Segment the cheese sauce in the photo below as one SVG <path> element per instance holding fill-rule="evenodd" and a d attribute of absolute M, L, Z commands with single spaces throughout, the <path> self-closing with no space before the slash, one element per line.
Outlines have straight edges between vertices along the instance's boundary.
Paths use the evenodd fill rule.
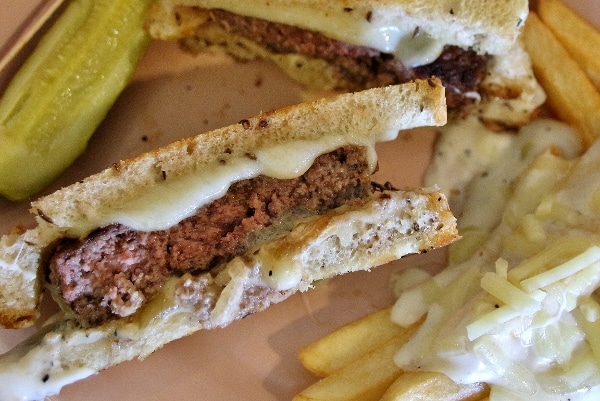
<path fill-rule="evenodd" d="M 395 308 L 399 314 L 415 295 L 432 301 L 421 308 L 427 318 L 415 336 L 398 353 L 395 360 L 403 368 L 443 372 L 459 383 L 485 382 L 491 385 L 490 401 L 570 401 L 595 399 L 600 396 L 600 381 L 595 342 L 600 306 L 590 294 L 600 285 L 600 248 L 592 246 L 585 253 L 578 250 L 600 242 L 597 232 L 600 210 L 597 206 L 600 174 L 600 141 L 582 156 L 577 134 L 564 124 L 550 120 L 538 120 L 523 128 L 518 135 L 495 133 L 487 130 L 475 120 L 444 127 L 426 180 L 428 185 L 441 184 L 462 215 L 458 217 L 459 234 L 474 237 L 475 244 L 442 272 L 446 277 L 457 271 L 456 278 L 434 289 L 420 283 L 401 294 Z M 564 175 L 549 181 L 554 184 L 546 187 L 533 184 L 542 177 L 544 166 L 553 177 L 559 172 Z M 483 283 L 490 274 L 505 282 L 506 288 Z M 464 285 L 465 271 L 479 270 L 470 284 Z M 543 159 L 549 164 L 532 164 L 548 153 L 564 157 Z M 520 298 L 533 301 L 522 308 L 516 307 Z M 548 270 L 529 270 L 543 262 Z M 394 311 L 391 318 L 400 323 L 406 316 L 394 317 Z M 524 272 L 531 271 L 524 279 L 515 279 Z M 450 307 L 457 297 L 466 299 Z M 460 248 L 464 238 L 451 246 Z M 437 304 L 440 297 L 446 300 Z"/>
<path fill-rule="evenodd" d="M 519 134 L 494 132 L 489 130 L 473 116 L 460 124 L 451 124 L 442 128 L 442 135 L 436 147 L 433 161 L 425 179 L 425 185 L 439 185 L 448 197 L 455 215 L 459 216 L 458 227 L 463 239 L 451 247 L 450 258 L 454 263 L 467 259 L 486 239 L 489 233 L 499 222 L 507 200 L 511 196 L 513 182 L 532 161 L 543 152 L 549 150 L 570 159 L 578 155 L 582 149 L 574 130 L 566 125 L 557 121 L 548 119 L 539 119 L 522 128 Z"/>

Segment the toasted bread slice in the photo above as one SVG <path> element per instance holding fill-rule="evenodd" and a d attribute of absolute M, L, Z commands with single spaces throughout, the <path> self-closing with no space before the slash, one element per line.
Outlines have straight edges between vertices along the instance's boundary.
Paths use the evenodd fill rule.
<path fill-rule="evenodd" d="M 519 39 L 520 31 L 528 15 L 527 1 L 465 1 L 448 4 L 443 2 L 389 1 L 335 1 L 331 2 L 263 1 L 161 0 L 156 3 L 147 22 L 147 29 L 153 37 L 163 40 L 179 40 L 183 48 L 192 53 L 208 52 L 228 54 L 239 60 L 263 59 L 275 64 L 289 76 L 307 87 L 318 90 L 352 91 L 435 75 L 441 78 L 447 88 L 448 108 L 459 116 L 478 110 L 484 120 L 508 126 L 519 126 L 529 121 L 546 98 L 544 92 L 533 76 L 530 60 Z"/>
<path fill-rule="evenodd" d="M 193 209 L 194 203 L 172 205 L 171 201 L 157 202 L 154 194 L 170 191 L 187 178 L 214 172 L 214 167 L 255 156 L 265 149 L 313 142 L 317 147 L 339 145 L 346 143 L 369 145 L 378 140 L 394 139 L 399 130 L 419 126 L 444 124 L 446 117 L 443 87 L 435 79 L 376 89 L 318 100 L 259 115 L 234 125 L 186 139 L 165 147 L 119 163 L 95 175 L 33 202 L 32 210 L 37 216 L 38 226 L 27 231 L 2 237 L 0 244 L 0 324 L 4 327 L 23 327 L 32 324 L 38 315 L 38 307 L 42 285 L 40 281 L 46 257 L 58 240 L 63 237 L 78 238 L 97 228 L 117 222 L 126 214 L 135 214 L 136 203 L 145 197 L 150 198 L 155 208 L 148 214 L 152 217 L 159 217 L 188 208 Z M 184 186 L 188 194 L 201 189 Z M 323 141 L 332 143 L 323 146 Z M 375 159 L 372 168 L 376 167 Z"/>
<path fill-rule="evenodd" d="M 492 54 L 501 54 L 507 51 L 515 41 L 528 15 L 528 0 L 503 1 L 467 0 L 455 1 L 451 3 L 434 1 L 398 0 L 351 0 L 318 1 L 280 0 L 241 1 L 231 0 L 158 0 L 154 13 L 149 17 L 150 31 L 154 37 L 165 39 L 181 37 L 182 29 L 194 30 L 191 25 L 186 25 L 184 13 L 191 7 L 199 9 L 222 9 L 237 14 L 300 27 L 304 29 L 321 32 L 329 37 L 355 45 L 375 47 L 375 39 L 364 34 L 372 27 L 378 28 L 389 28 L 388 33 L 395 29 L 413 33 L 417 28 L 431 37 L 442 40 L 447 44 L 475 48 L 478 52 Z"/>
<path fill-rule="evenodd" d="M 125 361 L 145 357 L 169 342 L 199 330 L 226 326 L 232 322 L 282 301 L 296 292 L 309 290 L 315 281 L 359 270 L 367 270 L 409 254 L 424 252 L 448 244 L 458 238 L 455 220 L 443 195 L 435 190 L 418 189 L 403 191 L 385 191 L 377 193 L 369 201 L 359 208 L 340 207 L 323 216 L 313 217 L 299 224 L 289 233 L 261 247 L 234 259 L 216 276 L 206 273 L 173 277 L 161 290 L 160 294 L 130 318 L 116 320 L 93 328 L 83 329 L 71 319 L 52 325 L 24 345 L 0 357 L 0 399 L 11 399 L 15 397 L 44 397 L 59 392 L 63 386 Z M 274 280 L 295 283 L 290 289 L 278 290 L 273 284 Z M 28 385 L 16 389 L 8 383 L 17 379 Z"/>

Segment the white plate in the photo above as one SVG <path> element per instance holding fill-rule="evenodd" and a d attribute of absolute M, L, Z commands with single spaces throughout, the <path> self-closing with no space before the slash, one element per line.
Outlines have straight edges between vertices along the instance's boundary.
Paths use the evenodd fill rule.
<path fill-rule="evenodd" d="M 343 324 L 389 304 L 393 301 L 389 276 L 405 266 L 417 264 L 434 268 L 443 265 L 443 252 L 434 252 L 426 255 L 413 256 L 366 273 L 357 273 L 336 278 L 305 294 L 299 294 L 268 310 L 240 321 L 225 329 L 200 332 L 169 344 L 143 361 L 131 361 L 64 388 L 53 400 L 199 400 L 290 400 L 296 392 L 317 379 L 300 365 L 296 354 L 302 347 Z M 90 143 L 87 151 L 48 191 L 61 187 L 100 170 L 114 162 L 184 137 L 236 122 L 259 112 L 306 100 L 317 95 L 304 91 L 270 65 L 258 62 L 236 64 L 227 58 L 210 56 L 192 57 L 182 53 L 174 44 L 154 43 L 138 69 L 134 81 L 122 95 Z M 380 162 L 379 181 L 391 181 L 397 186 L 419 185 L 431 153 L 433 133 L 423 130 L 404 134 L 397 141 L 379 146 Z M 0 8 L 0 49 L 40 0 L 21 0 Z M 28 204 L 0 200 L 0 234 L 17 224 L 32 225 L 32 219 L 27 212 Z M 7 350 L 30 334 L 34 328 L 20 331 L 0 330 L 0 353 Z M 581 0 L 570 0 L 572 4 L 600 27 L 600 3 Z M 44 302 L 47 311 L 53 308 L 50 302 Z"/>

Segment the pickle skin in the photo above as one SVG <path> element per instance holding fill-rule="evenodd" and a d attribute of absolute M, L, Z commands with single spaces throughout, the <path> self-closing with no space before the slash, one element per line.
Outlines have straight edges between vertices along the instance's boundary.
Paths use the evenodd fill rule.
<path fill-rule="evenodd" d="M 57 178 L 85 150 L 89 140 L 131 78 L 138 63 L 144 54 L 151 40 L 144 28 L 145 16 L 153 0 L 72 0 L 45 35 L 11 81 L 0 99 L 0 195 L 14 201 L 24 200 L 43 190 Z"/>

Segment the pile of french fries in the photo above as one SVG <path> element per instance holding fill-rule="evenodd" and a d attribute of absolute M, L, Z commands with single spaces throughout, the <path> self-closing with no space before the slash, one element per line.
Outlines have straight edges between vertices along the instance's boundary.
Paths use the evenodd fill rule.
<path fill-rule="evenodd" d="M 488 396 L 489 388 L 483 383 L 460 385 L 455 383 L 443 374 L 432 372 L 405 372 L 395 364 L 394 356 L 404 343 L 409 340 L 421 323 L 404 328 L 391 321 L 391 308 L 385 308 L 342 327 L 303 349 L 298 356 L 306 368 L 322 378 L 296 395 L 294 401 L 324 400 L 337 401 L 370 401 L 417 400 L 474 401 Z"/>
<path fill-rule="evenodd" d="M 600 134 L 600 33 L 569 8 L 560 0 L 539 0 L 537 12 L 531 12 L 525 27 L 523 34 L 526 49 L 530 55 L 535 75 L 547 94 L 548 107 L 555 113 L 558 118 L 578 129 L 581 135 L 584 146 L 589 146 Z"/>
<path fill-rule="evenodd" d="M 349 324 L 318 340 L 301 351 L 299 358 L 304 367 L 317 375 L 320 379 L 296 395 L 294 401 L 338 400 L 385 401 L 398 400 L 489 400 L 490 388 L 486 383 L 457 384 L 442 373 L 417 371 L 406 372 L 399 368 L 394 361 L 396 353 L 417 331 L 423 320 L 405 328 L 392 322 L 390 306 Z M 547 106 L 556 117 L 577 129 L 584 147 L 589 147 L 600 135 L 600 33 L 559 0 L 539 0 L 530 14 L 523 33 L 524 44 L 531 57 L 534 73 L 548 95 Z"/>

